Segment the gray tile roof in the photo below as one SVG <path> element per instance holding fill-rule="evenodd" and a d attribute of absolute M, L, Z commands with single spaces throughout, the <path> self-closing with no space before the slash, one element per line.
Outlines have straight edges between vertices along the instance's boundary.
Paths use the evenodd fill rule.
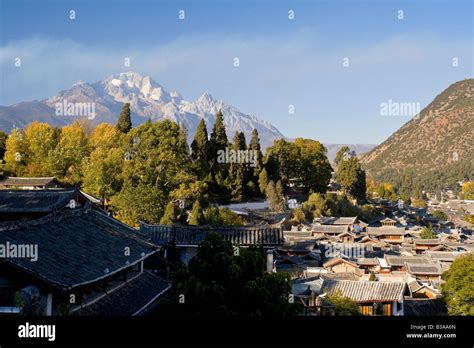
<path fill-rule="evenodd" d="M 32 178 L 26 177 L 6 177 L 2 179 L 0 179 L 0 186 L 43 186 L 47 185 L 56 181 L 55 177 L 30 177 Z"/>
<path fill-rule="evenodd" d="M 0 190 L 0 213 L 27 213 L 31 212 L 40 213 L 47 213 L 63 207 L 78 194 L 76 189 L 56 189 L 54 190 Z"/>
<path fill-rule="evenodd" d="M 440 244 L 440 240 L 438 239 L 415 239 L 414 242 L 414 244 L 431 245 L 438 245 Z"/>
<path fill-rule="evenodd" d="M 347 225 L 323 225 L 313 224 L 312 227 L 312 232 L 330 234 L 340 234 L 349 230 Z"/>
<path fill-rule="evenodd" d="M 456 258 L 463 254 L 463 253 L 458 252 L 442 251 L 428 251 L 424 254 L 428 256 L 434 261 L 442 261 L 451 262 L 455 260 L 455 258 Z"/>
<path fill-rule="evenodd" d="M 321 217 L 319 220 L 321 224 L 328 225 L 351 225 L 355 223 L 357 219 L 357 217 Z"/>
<path fill-rule="evenodd" d="M 367 231 L 368 235 L 378 236 L 385 235 L 404 235 L 406 232 L 405 228 L 403 227 L 383 226 L 385 227 L 367 227 Z"/>
<path fill-rule="evenodd" d="M 420 256 L 403 256 L 385 255 L 385 261 L 386 259 L 388 265 L 391 266 L 395 266 L 400 267 L 405 266 L 406 263 L 413 264 L 426 264 L 431 262 L 432 261 L 428 258 L 430 257 Z"/>
<path fill-rule="evenodd" d="M 420 298 L 410 299 L 406 298 L 404 302 L 404 316 L 440 316 L 447 315 L 447 309 L 442 299 L 430 299 Z"/>
<path fill-rule="evenodd" d="M 113 290 L 101 299 L 72 313 L 73 315 L 86 316 L 94 315 L 107 316 L 131 316 L 135 315 L 156 299 L 170 287 L 170 283 L 150 271 L 144 271 L 135 278 L 122 285 L 119 289 Z"/>
<path fill-rule="evenodd" d="M 151 238 L 151 241 L 159 245 L 175 243 L 177 245 L 198 245 L 211 233 L 217 233 L 225 240 L 230 242 L 234 245 L 250 245 L 273 246 L 283 245 L 284 241 L 282 227 L 278 224 L 274 225 L 252 226 L 221 226 L 217 227 L 205 226 L 151 225 L 145 224 L 141 224 L 140 231 Z"/>
<path fill-rule="evenodd" d="M 410 274 L 419 275 L 440 275 L 444 272 L 439 264 L 432 263 L 430 265 L 429 263 L 425 264 L 408 264 L 407 262 L 406 267 L 407 265 L 407 270 Z"/>
<path fill-rule="evenodd" d="M 363 281 L 335 280 L 325 280 L 323 284 L 322 291 L 331 294 L 340 291 L 343 297 L 347 297 L 358 303 L 365 302 L 380 302 L 397 301 L 401 299 L 405 290 L 406 284 L 403 282 L 385 282 Z"/>
<path fill-rule="evenodd" d="M 156 246 L 144 240 L 136 231 L 116 220 L 90 208 L 90 202 L 87 206 L 81 209 L 62 211 L 40 219 L 24 222 L 19 222 L 15 225 L 9 224 L 7 229 L 0 229 L 0 244 L 4 244 L 8 241 L 12 244 L 34 244 L 38 246 L 38 258 L 36 262 L 23 258 L 2 258 L 0 261 L 22 270 L 60 289 L 65 290 L 84 284 L 90 283 L 119 271 L 143 259 L 156 252 Z M 130 257 L 125 254 L 126 247 L 130 248 Z"/>

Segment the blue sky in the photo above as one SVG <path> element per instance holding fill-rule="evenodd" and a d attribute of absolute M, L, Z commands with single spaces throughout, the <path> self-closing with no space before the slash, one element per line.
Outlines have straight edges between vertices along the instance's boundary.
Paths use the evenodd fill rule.
<path fill-rule="evenodd" d="M 131 70 L 150 76 L 168 90 L 177 90 L 188 100 L 196 99 L 206 91 L 246 112 L 270 121 L 288 137 L 307 137 L 330 143 L 379 143 L 408 120 L 409 116 L 380 116 L 380 104 L 389 100 L 401 102 L 418 102 L 423 108 L 440 92 L 456 81 L 473 77 L 473 2 L 469 0 L 429 1 L 414 0 L 404 1 L 272 1 L 268 0 L 238 1 L 231 0 L 211 1 L 92 0 L 68 1 L 0 0 L 0 106 L 27 100 L 41 100 L 69 87 L 78 80 L 94 82 L 116 73 Z M 21 68 L 14 66 L 14 57 L 22 57 Z M 123 67 L 124 57 L 131 57 L 131 67 Z M 76 20 L 69 20 L 69 10 L 76 11 Z M 178 19 L 179 10 L 185 10 L 185 20 Z M 287 19 L 289 9 L 295 12 L 294 20 Z M 234 56 L 240 59 L 240 67 L 234 67 Z M 403 10 L 404 20 L 397 19 L 399 9 Z M 288 105 L 294 105 L 294 114 L 288 114 Z M 343 67 L 343 58 L 349 58 L 349 66 Z M 460 64 L 453 68 L 452 59 L 457 58 Z"/>

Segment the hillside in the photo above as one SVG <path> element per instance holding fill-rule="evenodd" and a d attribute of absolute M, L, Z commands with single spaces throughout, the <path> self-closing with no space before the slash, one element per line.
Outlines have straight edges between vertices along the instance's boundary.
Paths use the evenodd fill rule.
<path fill-rule="evenodd" d="M 424 189 L 437 191 L 446 188 L 454 188 L 455 182 L 464 178 L 474 179 L 474 79 L 466 79 L 453 84 L 436 97 L 429 105 L 381 144 L 363 156 L 362 161 L 364 167 L 370 175 L 376 179 L 391 182 L 404 189 L 417 186 Z"/>

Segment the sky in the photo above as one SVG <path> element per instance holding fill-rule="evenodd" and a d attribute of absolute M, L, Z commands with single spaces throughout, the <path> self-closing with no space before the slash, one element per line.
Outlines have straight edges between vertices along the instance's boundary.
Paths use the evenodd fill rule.
<path fill-rule="evenodd" d="M 0 0 L 0 105 L 10 105 L 21 101 L 42 100 L 70 87 L 79 80 L 93 83 L 120 72 L 131 71 L 150 76 L 168 91 L 177 90 L 188 100 L 196 99 L 205 92 L 236 107 L 243 112 L 257 116 L 270 122 L 286 136 L 311 138 L 326 143 L 379 144 L 410 119 L 411 115 L 382 115 L 381 106 L 385 103 L 416 103 L 422 108 L 452 83 L 474 76 L 473 0 L 343 1 L 263 0 L 201 0 L 169 1 L 133 0 L 42 0 Z M 16 57 L 21 57 L 21 67 L 14 66 Z M 130 66 L 123 66 L 126 58 L 130 58 Z M 71 11 L 75 11 L 75 19 L 71 19 Z M 239 59 L 239 66 L 235 66 L 235 58 Z"/>

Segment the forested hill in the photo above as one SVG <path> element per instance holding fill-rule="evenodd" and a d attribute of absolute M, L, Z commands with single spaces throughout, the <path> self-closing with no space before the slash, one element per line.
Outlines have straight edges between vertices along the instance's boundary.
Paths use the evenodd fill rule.
<path fill-rule="evenodd" d="M 405 191 L 416 187 L 434 191 L 446 188 L 454 188 L 455 182 L 464 178 L 473 179 L 474 173 L 474 79 L 466 79 L 453 84 L 436 97 L 433 101 L 416 116 L 404 125 L 384 142 L 362 157 L 362 164 L 369 174 L 377 180 L 391 182 Z"/>

